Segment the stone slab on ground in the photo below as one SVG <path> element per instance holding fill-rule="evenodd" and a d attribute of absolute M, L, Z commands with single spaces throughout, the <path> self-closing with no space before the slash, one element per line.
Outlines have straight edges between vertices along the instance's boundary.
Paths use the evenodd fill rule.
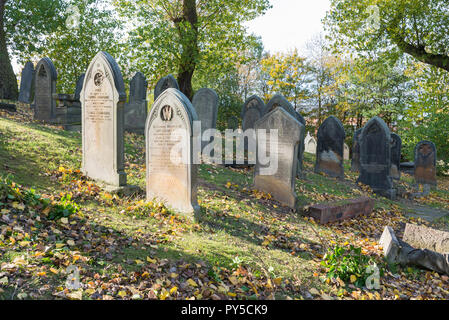
<path fill-rule="evenodd" d="M 384 255 L 389 263 L 396 263 L 405 266 L 409 265 L 430 270 L 449 275 L 449 254 L 442 254 L 431 250 L 415 248 L 411 246 L 407 243 L 398 239 L 397 238 L 392 228 L 387 226 L 384 231 L 378 243 L 383 247 Z"/>
<path fill-rule="evenodd" d="M 17 110 L 17 108 L 15 104 L 11 104 L 0 102 L 0 110 L 5 110 L 11 112 L 16 112 Z"/>
<path fill-rule="evenodd" d="M 368 197 L 362 197 L 360 198 L 347 200 L 345 203 L 341 203 L 317 204 L 310 207 L 308 214 L 316 220 L 321 224 L 349 219 L 362 215 L 369 215 L 372 211 L 374 207 L 374 200 Z"/>
<path fill-rule="evenodd" d="M 143 193 L 142 189 L 140 187 L 132 185 L 118 186 L 109 185 L 100 183 L 97 182 L 98 186 L 104 190 L 104 191 L 109 193 L 112 194 L 116 194 L 120 196 L 124 196 L 127 197 L 138 194 Z"/>
<path fill-rule="evenodd" d="M 430 228 L 424 226 L 420 226 L 411 224 L 407 224 L 404 233 L 403 240 L 413 246 L 422 249 L 426 249 L 434 251 L 440 253 L 449 253 L 449 232 L 446 232 Z"/>
<path fill-rule="evenodd" d="M 429 207 L 414 205 L 407 205 L 407 211 L 406 215 L 410 217 L 417 218 L 421 218 L 427 221 L 432 222 L 441 218 L 449 215 L 449 211 Z"/>

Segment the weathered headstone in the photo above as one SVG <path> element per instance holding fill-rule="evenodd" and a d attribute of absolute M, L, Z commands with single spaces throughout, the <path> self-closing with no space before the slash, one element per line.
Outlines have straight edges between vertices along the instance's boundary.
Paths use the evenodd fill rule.
<path fill-rule="evenodd" d="M 309 132 L 308 132 L 304 142 L 305 146 L 305 152 L 313 154 L 316 154 L 317 143 L 314 137 L 311 136 Z"/>
<path fill-rule="evenodd" d="M 283 108 L 305 127 L 306 123 L 305 119 L 297 112 L 286 98 L 279 94 L 275 94 L 269 101 L 266 105 L 264 111 L 263 115 L 268 113 L 272 111 L 276 108 L 281 107 Z M 297 173 L 299 177 L 303 176 L 303 156 L 305 147 L 304 144 L 304 138 L 300 142 L 298 153 L 298 164 L 297 168 L 298 172 Z"/>
<path fill-rule="evenodd" d="M 351 163 L 351 170 L 355 172 L 359 172 L 360 170 L 360 140 L 359 142 L 361 131 L 362 133 L 362 129 L 363 128 L 359 129 L 354 132 L 353 141 L 353 145 Z"/>
<path fill-rule="evenodd" d="M 145 125 L 147 114 L 147 106 L 146 93 L 148 84 L 145 77 L 141 72 L 137 72 L 132 79 L 130 83 L 130 91 L 129 102 L 125 106 L 125 130 L 131 132 L 143 134 L 145 129 Z"/>
<path fill-rule="evenodd" d="M 449 232 L 442 231 L 422 226 L 407 223 L 404 232 L 403 240 L 412 246 L 421 249 L 426 249 L 434 251 L 440 253 L 449 253 Z"/>
<path fill-rule="evenodd" d="M 343 158 L 344 156 L 343 152 L 345 135 L 346 136 L 344 128 L 340 121 L 335 116 L 331 116 L 323 122 L 318 130 L 317 136 L 318 140 L 317 145 L 317 151 L 315 167 L 315 172 L 318 173 L 323 172 L 330 176 L 335 177 L 343 178 L 344 176 Z"/>
<path fill-rule="evenodd" d="M 348 146 L 345 142 L 344 145 L 344 160 L 349 160 L 350 156 L 350 151 Z"/>
<path fill-rule="evenodd" d="M 437 186 L 436 173 L 437 151 L 434 143 L 430 141 L 425 141 L 425 140 L 418 143 L 415 148 L 414 152 L 415 158 L 415 172 L 414 170 L 415 181 L 417 184 L 430 185 Z"/>
<path fill-rule="evenodd" d="M 57 72 L 52 62 L 49 58 L 42 58 L 38 63 L 36 67 L 35 78 L 35 98 L 34 119 L 49 122 L 53 120 L 55 113 L 56 104 L 53 98 L 53 94 L 55 93 L 56 89 Z"/>
<path fill-rule="evenodd" d="M 228 118 L 227 123 L 227 129 L 230 129 L 235 130 L 239 128 L 239 118 L 236 117 L 236 116 L 232 116 Z"/>
<path fill-rule="evenodd" d="M 32 62 L 27 62 L 25 65 L 21 75 L 20 89 L 18 101 L 28 104 L 32 103 L 31 102 L 32 96 L 33 82 L 35 73 L 34 66 Z"/>
<path fill-rule="evenodd" d="M 391 136 L 391 169 L 390 176 L 393 178 L 391 179 L 400 180 L 401 175 L 400 168 L 402 141 L 399 135 L 392 133 Z"/>
<path fill-rule="evenodd" d="M 82 91 L 80 95 L 82 107 L 82 145 L 83 155 L 82 170 L 85 175 L 93 179 L 114 187 L 126 186 L 126 174 L 124 170 L 124 139 L 123 135 L 124 117 L 124 104 L 126 100 L 125 88 L 121 72 L 115 60 L 106 52 L 99 52 L 91 62 L 87 70 Z"/>
<path fill-rule="evenodd" d="M 350 199 L 333 203 L 329 203 L 317 204 L 310 206 L 308 211 L 308 215 L 312 217 L 316 220 L 321 224 L 349 219 L 354 218 L 360 215 L 370 215 L 374 207 L 374 200 L 370 198 L 366 197 L 362 197 L 355 199 Z"/>
<path fill-rule="evenodd" d="M 242 108 L 241 114 L 242 120 L 242 130 L 245 131 L 249 129 L 254 129 L 255 124 L 263 115 L 264 108 L 265 106 L 262 100 L 258 96 L 254 95 L 246 100 Z"/>
<path fill-rule="evenodd" d="M 78 101 L 80 100 L 80 95 L 83 87 L 85 76 L 85 72 L 78 77 L 78 78 L 76 82 L 75 92 L 73 98 L 73 100 Z"/>
<path fill-rule="evenodd" d="M 206 88 L 201 88 L 203 89 L 198 90 L 194 96 L 192 102 L 192 104 L 196 111 L 198 117 L 201 122 L 201 132 L 202 138 L 205 131 L 211 129 L 216 129 L 216 125 L 218 112 L 218 96 L 214 90 Z M 207 141 L 202 140 L 201 151 L 207 145 L 213 141 L 213 136 L 211 139 Z"/>
<path fill-rule="evenodd" d="M 179 86 L 177 81 L 176 80 L 172 75 L 168 75 L 168 76 L 161 78 L 157 83 L 154 90 L 154 101 L 156 101 L 159 96 L 166 90 L 170 88 L 173 88 L 179 90 Z"/>
<path fill-rule="evenodd" d="M 391 162 L 391 136 L 389 128 L 382 119 L 376 116 L 369 121 L 364 127 L 360 136 L 360 174 L 358 180 L 360 182 L 371 187 L 374 192 L 391 199 L 395 199 L 396 195 L 396 192 L 393 188 L 392 180 L 390 176 Z"/>
<path fill-rule="evenodd" d="M 147 200 L 157 199 L 164 202 L 170 207 L 190 217 L 194 214 L 199 212 L 199 206 L 197 202 L 197 166 L 193 160 L 199 155 L 193 155 L 193 141 L 198 137 L 194 137 L 193 122 L 199 120 L 196 112 L 188 98 L 177 89 L 169 88 L 163 92 L 155 102 L 147 119 L 145 131 L 146 142 Z"/>
<path fill-rule="evenodd" d="M 276 108 L 256 122 L 255 126 L 256 130 L 265 130 L 266 134 L 266 141 L 261 141 L 259 135 L 257 159 L 255 169 L 254 187 L 258 190 L 263 191 L 272 195 L 274 199 L 291 208 L 296 209 L 297 203 L 297 197 L 295 191 L 295 181 L 297 172 L 298 158 L 297 156 L 301 141 L 304 141 L 304 135 L 305 127 L 283 108 Z M 272 145 L 276 146 L 275 141 L 271 141 L 271 136 L 269 130 L 278 129 L 277 148 L 272 149 Z M 261 162 L 261 155 L 266 156 L 270 159 L 275 159 L 276 164 L 270 162 L 266 164 Z M 271 154 L 272 150 L 275 154 Z"/>

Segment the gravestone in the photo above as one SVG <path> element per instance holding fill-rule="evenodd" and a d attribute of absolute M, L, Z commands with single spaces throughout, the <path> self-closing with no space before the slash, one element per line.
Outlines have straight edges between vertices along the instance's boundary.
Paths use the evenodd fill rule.
<path fill-rule="evenodd" d="M 317 143 L 314 137 L 311 136 L 309 132 L 308 132 L 306 137 L 304 141 L 305 147 L 305 152 L 313 154 L 316 154 Z"/>
<path fill-rule="evenodd" d="M 146 143 L 146 164 L 147 176 L 146 180 L 147 192 L 147 200 L 157 199 L 164 202 L 170 207 L 190 217 L 199 212 L 199 206 L 197 202 L 197 160 L 198 155 L 193 155 L 193 141 L 199 137 L 194 137 L 193 122 L 199 120 L 196 112 L 188 98 L 177 89 L 169 88 L 163 92 L 154 104 L 147 119 L 145 131 Z"/>
<path fill-rule="evenodd" d="M 32 100 L 32 96 L 33 82 L 35 73 L 34 66 L 32 62 L 27 62 L 25 65 L 21 75 L 20 89 L 18 101 L 19 101 L 23 103 L 30 104 Z"/>
<path fill-rule="evenodd" d="M 228 118 L 227 123 L 227 129 L 237 130 L 239 127 L 239 118 L 236 117 L 236 116 L 232 116 Z"/>
<path fill-rule="evenodd" d="M 345 142 L 344 145 L 344 160 L 349 160 L 350 156 L 350 151 L 348 146 Z"/>
<path fill-rule="evenodd" d="M 332 177 L 344 178 L 343 158 L 344 160 L 344 140 L 346 135 L 344 128 L 339 119 L 333 116 L 330 116 L 322 123 L 318 130 L 317 137 L 317 153 L 315 167 L 315 172 L 318 173 L 323 172 Z"/>
<path fill-rule="evenodd" d="M 262 100 L 258 96 L 254 95 L 246 100 L 242 108 L 241 114 L 242 120 L 242 130 L 245 131 L 249 129 L 254 129 L 256 121 L 257 121 L 263 116 L 264 104 Z"/>
<path fill-rule="evenodd" d="M 266 105 L 263 114 L 266 114 L 272 111 L 276 108 L 281 107 L 283 108 L 305 127 L 306 123 L 305 119 L 297 112 L 286 98 L 279 94 L 275 94 L 269 101 Z M 304 137 L 300 143 L 298 151 L 298 164 L 297 168 L 299 177 L 303 177 L 303 156 L 305 147 L 304 142 Z"/>
<path fill-rule="evenodd" d="M 352 153 L 351 166 L 351 170 L 355 172 L 359 172 L 360 170 L 360 140 L 359 142 L 360 135 L 362 131 L 362 127 L 361 129 L 356 130 L 353 137 L 353 146 Z"/>
<path fill-rule="evenodd" d="M 255 169 L 254 187 L 258 190 L 271 194 L 274 199 L 295 210 L 297 206 L 297 197 L 295 191 L 295 181 L 297 172 L 298 158 L 297 156 L 301 141 L 304 141 L 304 135 L 305 127 L 283 108 L 276 108 L 256 122 L 255 126 L 256 130 L 266 130 L 266 141 L 262 141 L 259 135 L 257 158 Z M 277 147 L 272 155 L 271 145 L 276 141 L 271 141 L 271 136 L 269 130 L 278 129 L 278 134 Z M 272 162 L 277 162 L 277 166 L 270 161 L 266 164 L 261 161 L 261 156 L 270 158 L 277 154 L 277 159 Z"/>
<path fill-rule="evenodd" d="M 78 77 L 76 84 L 75 91 L 73 98 L 74 101 L 79 101 L 80 99 L 80 95 L 83 87 L 85 76 L 85 72 Z"/>
<path fill-rule="evenodd" d="M 216 125 L 218 112 L 218 96 L 214 90 L 206 88 L 201 88 L 194 96 L 192 102 L 193 107 L 194 107 L 198 117 L 199 121 L 201 121 L 201 137 L 203 137 L 203 133 L 207 130 L 212 129 L 216 129 Z M 201 140 L 201 151 L 207 145 L 214 141 L 212 136 L 211 139 L 207 141 Z"/>
<path fill-rule="evenodd" d="M 174 77 L 171 74 L 167 76 L 160 79 L 157 83 L 154 90 L 154 101 L 156 101 L 159 96 L 166 90 L 170 88 L 174 88 L 178 90 L 179 90 L 179 86 L 178 83 Z"/>
<path fill-rule="evenodd" d="M 87 69 L 82 91 L 80 95 L 82 107 L 82 145 L 83 155 L 82 170 L 85 175 L 93 179 L 115 188 L 126 186 L 126 174 L 124 170 L 124 141 L 123 137 L 124 115 L 124 104 L 126 100 L 125 88 L 121 72 L 115 60 L 107 52 L 99 52 L 94 58 Z"/>
<path fill-rule="evenodd" d="M 391 162 L 391 136 L 389 128 L 382 119 L 376 116 L 369 121 L 363 128 L 359 138 L 360 148 L 360 174 L 357 182 L 359 182 L 369 186 L 377 193 L 390 199 L 395 199 L 396 195 L 396 192 L 393 188 L 392 180 L 390 176 Z"/>
<path fill-rule="evenodd" d="M 54 118 L 55 115 L 56 103 L 53 97 L 54 92 L 55 94 L 56 88 L 57 72 L 52 62 L 49 58 L 42 58 L 38 63 L 36 67 L 35 76 L 35 96 L 34 119 L 47 122 L 51 122 Z"/>
<path fill-rule="evenodd" d="M 400 180 L 401 175 L 400 168 L 402 141 L 399 135 L 392 133 L 391 136 L 391 169 L 390 176 L 393 178 L 391 179 Z"/>
<path fill-rule="evenodd" d="M 130 91 L 129 102 L 125 106 L 125 130 L 129 132 L 144 134 L 146 118 L 147 116 L 147 99 L 146 101 L 147 89 L 148 83 L 145 77 L 141 72 L 137 72 L 132 79 L 130 83 Z"/>
<path fill-rule="evenodd" d="M 415 148 L 414 152 L 415 160 L 415 169 L 414 171 L 415 181 L 417 184 L 430 185 L 437 186 L 436 174 L 436 170 L 437 152 L 434 142 L 424 140 L 418 143 Z"/>

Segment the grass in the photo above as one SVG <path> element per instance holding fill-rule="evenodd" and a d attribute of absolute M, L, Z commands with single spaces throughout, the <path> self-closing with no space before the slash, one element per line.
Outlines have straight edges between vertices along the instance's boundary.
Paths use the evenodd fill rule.
<path fill-rule="evenodd" d="M 253 169 L 235 169 L 202 164 L 199 168 L 199 180 L 198 199 L 201 206 L 201 221 L 191 223 L 175 215 L 179 223 L 172 223 L 172 213 L 160 219 L 153 217 L 139 217 L 131 208 L 144 199 L 143 195 L 121 199 L 110 206 L 98 198 L 80 201 L 83 213 L 88 222 L 111 230 L 122 238 L 137 237 L 141 242 L 123 246 L 114 254 L 112 260 L 114 267 L 107 271 L 101 265 L 95 264 L 91 267 L 98 271 L 114 273 L 119 263 L 126 270 L 137 270 L 135 260 L 145 260 L 149 255 L 168 260 L 205 261 L 208 265 L 231 269 L 240 264 L 251 267 L 262 274 L 269 271 L 273 276 L 300 282 L 305 287 L 322 288 L 326 286 L 313 274 L 320 270 L 320 260 L 325 251 L 322 237 L 344 242 L 348 235 L 330 226 L 319 226 L 275 202 L 252 190 Z M 51 175 L 61 167 L 79 170 L 81 162 L 81 137 L 79 133 L 67 132 L 60 129 L 30 122 L 17 121 L 0 117 L 0 174 L 10 174 L 13 180 L 22 185 L 33 188 L 42 193 L 55 194 L 66 191 L 67 186 Z M 368 194 L 376 199 L 376 210 L 406 210 L 403 204 L 372 195 L 360 189 L 355 182 L 357 175 L 349 170 L 350 162 L 345 162 L 345 180 L 340 180 L 313 173 L 314 155 L 305 154 L 304 163 L 306 174 L 305 179 L 297 179 L 296 190 L 300 203 L 304 206 L 320 202 L 343 201 Z M 145 165 L 144 140 L 142 136 L 125 134 L 126 169 L 129 183 L 145 188 Z M 23 252 L 9 251 L 0 256 L 0 262 L 11 261 Z M 449 190 L 445 187 L 432 192 L 438 198 L 449 199 Z M 300 292 L 284 292 L 282 296 L 301 297 Z M 145 244 L 148 239 L 155 240 L 159 244 L 154 248 Z M 444 229 L 449 226 L 448 217 L 438 222 Z M 5 298 L 12 294 L 9 290 L 2 293 Z M 406 175 L 403 183 L 411 183 Z M 381 229 L 371 234 L 380 235 Z"/>

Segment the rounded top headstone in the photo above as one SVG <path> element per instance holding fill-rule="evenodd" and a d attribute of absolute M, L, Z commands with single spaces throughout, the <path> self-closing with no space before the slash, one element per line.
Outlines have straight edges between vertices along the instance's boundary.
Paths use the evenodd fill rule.
<path fill-rule="evenodd" d="M 45 64 L 47 67 L 47 71 L 49 71 L 52 79 L 56 80 L 57 78 L 57 72 L 55 67 L 51 59 L 47 57 L 44 57 L 37 63 L 36 68 L 36 72 L 39 72 L 42 65 Z"/>
<path fill-rule="evenodd" d="M 259 110 L 261 115 L 263 115 L 264 111 L 265 105 L 262 99 L 256 95 L 253 95 L 247 99 L 242 107 L 241 116 L 243 118 L 247 110 L 251 108 L 256 108 Z"/>
<path fill-rule="evenodd" d="M 298 120 L 301 124 L 305 126 L 306 122 L 304 118 L 295 110 L 291 104 L 284 96 L 280 94 L 275 94 L 269 101 L 266 105 L 263 114 L 266 114 L 278 107 L 282 107 L 283 108 Z"/>
<path fill-rule="evenodd" d="M 160 79 L 157 83 L 154 90 L 154 100 L 155 100 L 166 90 L 170 88 L 174 88 L 175 89 L 180 90 L 179 85 L 175 78 L 171 75 L 171 74 L 167 76 Z"/>

